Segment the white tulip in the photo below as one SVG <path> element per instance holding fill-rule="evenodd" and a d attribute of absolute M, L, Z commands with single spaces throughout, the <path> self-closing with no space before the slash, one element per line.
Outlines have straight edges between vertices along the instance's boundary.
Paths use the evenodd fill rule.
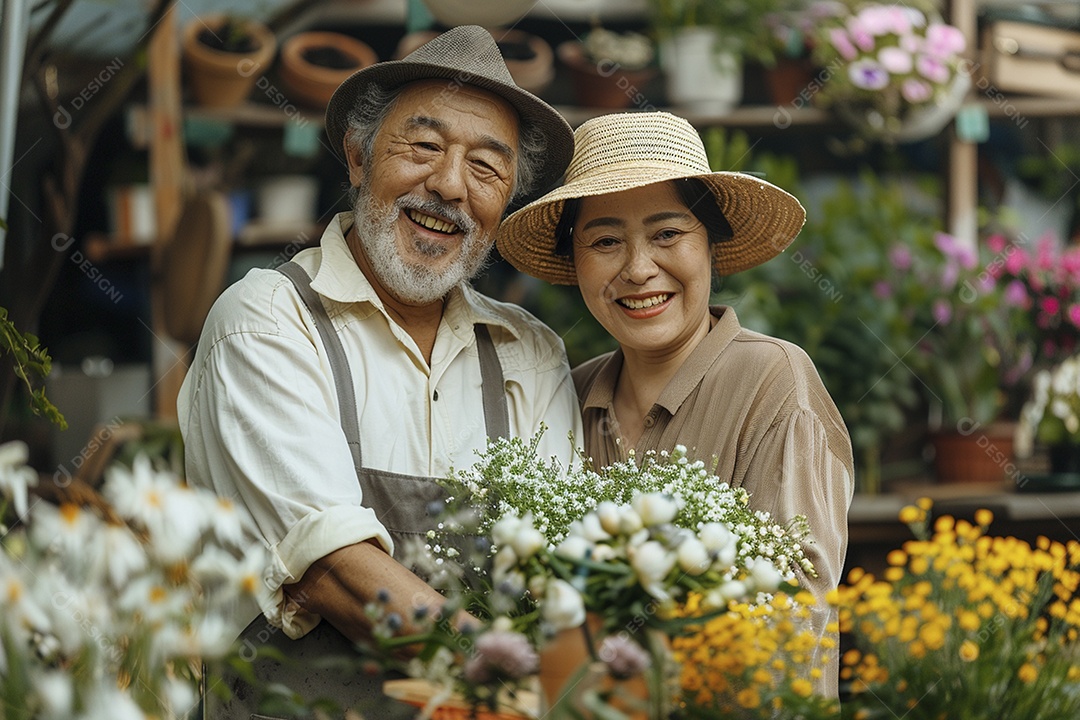
<path fill-rule="evenodd" d="M 650 493 L 635 496 L 630 504 L 641 518 L 643 525 L 649 527 L 670 523 L 678 513 L 679 508 L 674 499 L 661 493 Z"/>
<path fill-rule="evenodd" d="M 585 619 L 585 608 L 581 594 L 565 580 L 555 579 L 548 583 L 541 607 L 544 620 L 548 622 L 556 632 L 577 627 L 583 624 Z"/>
<path fill-rule="evenodd" d="M 646 587 L 662 581 L 676 564 L 676 556 L 665 548 L 662 544 L 656 541 L 648 541 L 635 548 L 631 548 L 630 563 L 642 585 Z"/>
<path fill-rule="evenodd" d="M 717 589 L 726 600 L 740 600 L 746 597 L 749 591 L 745 584 L 741 581 L 733 580 L 725 583 Z"/>
<path fill-rule="evenodd" d="M 514 537 L 510 544 L 520 560 L 524 561 L 530 558 L 546 545 L 546 540 L 542 534 L 532 526 L 531 521 L 523 523 L 519 531 Z"/>
<path fill-rule="evenodd" d="M 495 545 L 501 547 L 510 544 L 517 534 L 522 522 L 521 518 L 513 514 L 509 514 L 504 516 L 492 526 L 491 534 L 492 540 Z"/>
<path fill-rule="evenodd" d="M 687 537 L 679 546 L 677 552 L 677 558 L 679 566 L 683 571 L 691 575 L 699 575 L 705 572 L 711 565 L 708 551 L 700 540 L 695 537 Z"/>
<path fill-rule="evenodd" d="M 608 539 L 611 537 L 604 529 L 601 524 L 599 517 L 594 513 L 589 513 L 582 519 L 581 526 L 581 534 L 588 540 L 592 542 L 600 542 Z"/>
<path fill-rule="evenodd" d="M 571 560 L 577 560 L 584 559 L 589 551 L 591 546 L 589 542 L 583 537 L 579 535 L 569 535 L 556 547 L 555 552 L 557 556 Z"/>
<path fill-rule="evenodd" d="M 728 545 L 731 541 L 731 534 L 729 529 L 724 523 L 716 522 L 710 522 L 703 525 L 698 534 L 699 538 L 709 552 L 718 551 Z"/>
<path fill-rule="evenodd" d="M 620 516 L 619 529 L 622 534 L 628 535 L 632 535 L 640 530 L 644 527 L 641 516 L 630 506 L 628 505 L 620 508 Z"/>
<path fill-rule="evenodd" d="M 502 579 L 502 577 L 517 565 L 518 559 L 516 554 L 512 547 L 508 546 L 503 546 L 497 552 L 493 561 L 493 576 L 497 581 Z"/>
<path fill-rule="evenodd" d="M 759 557 L 753 560 L 749 565 L 748 570 L 753 581 L 754 587 L 757 591 L 767 592 L 771 593 L 777 590 L 782 578 L 781 574 L 769 560 Z"/>
<path fill-rule="evenodd" d="M 621 518 L 619 506 L 610 501 L 601 501 L 597 507 L 595 512 L 599 519 L 602 528 L 611 535 L 617 535 L 620 531 L 620 520 Z"/>

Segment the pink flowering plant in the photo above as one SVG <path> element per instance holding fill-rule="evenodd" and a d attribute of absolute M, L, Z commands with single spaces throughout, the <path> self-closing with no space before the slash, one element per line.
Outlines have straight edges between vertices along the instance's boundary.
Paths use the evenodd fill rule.
<path fill-rule="evenodd" d="M 997 418 L 1005 402 L 1002 387 L 1016 380 L 1030 364 L 1010 325 L 1010 314 L 1002 311 L 1002 286 L 995 281 L 989 269 L 993 262 L 986 245 L 973 247 L 946 233 L 938 232 L 933 235 L 932 246 L 916 248 L 897 246 L 890 253 L 895 268 L 903 271 L 902 283 L 915 342 L 910 361 L 932 407 L 940 409 L 942 426 L 953 427 L 965 420 L 986 423 Z"/>
<path fill-rule="evenodd" d="M 1018 241 L 1010 241 L 1003 233 L 987 237 L 986 245 L 996 258 L 987 268 L 997 285 L 1001 287 L 1004 306 L 1010 310 L 1014 331 L 1028 341 L 1035 365 L 1047 368 L 1077 353 L 1080 348 L 1080 247 L 1061 248 L 1052 235 L 1045 235 L 1032 245 Z"/>
<path fill-rule="evenodd" d="M 868 3 L 849 1 L 823 3 L 833 11 L 818 22 L 813 55 L 817 63 L 825 69 L 829 78 L 815 98 L 820 105 L 837 110 L 845 118 L 857 119 L 857 126 L 869 135 L 884 139 L 913 139 L 905 136 L 905 123 L 919 119 L 926 135 L 939 131 L 952 115 L 935 112 L 932 119 L 926 112 L 951 105 L 967 86 L 962 64 L 965 39 L 960 30 L 941 21 L 925 3 Z"/>

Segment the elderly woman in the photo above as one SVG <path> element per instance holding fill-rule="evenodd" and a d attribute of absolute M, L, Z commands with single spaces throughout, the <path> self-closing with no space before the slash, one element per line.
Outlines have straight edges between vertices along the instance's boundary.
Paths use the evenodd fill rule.
<path fill-rule="evenodd" d="M 590 311 L 619 343 L 619 349 L 581 365 L 573 371 L 585 424 L 584 449 L 598 467 L 626 459 L 632 453 L 686 446 L 690 457 L 716 463 L 717 476 L 750 492 L 750 504 L 783 522 L 800 513 L 808 518 L 814 543 L 806 548 L 818 575 L 799 579 L 820 600 L 839 583 L 847 545 L 847 513 L 853 490 L 853 452 L 846 427 L 807 354 L 794 344 L 741 328 L 733 308 L 709 305 L 713 278 L 749 269 L 778 255 L 792 242 L 804 223 L 805 213 L 798 200 L 775 186 L 746 174 L 711 171 L 699 135 L 687 121 L 664 112 L 606 115 L 586 122 L 575 132 L 575 150 L 564 185 L 511 215 L 500 227 L 497 248 L 519 270 L 556 284 L 577 284 Z M 835 678 L 830 671 L 818 687 L 835 693 Z M 815 618 L 822 632 L 829 613 L 823 606 Z M 835 673 L 835 650 L 829 668 Z"/>

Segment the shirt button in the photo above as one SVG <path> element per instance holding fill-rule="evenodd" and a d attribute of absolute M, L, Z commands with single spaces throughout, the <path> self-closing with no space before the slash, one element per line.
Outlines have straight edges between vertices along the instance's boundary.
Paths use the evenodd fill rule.
<path fill-rule="evenodd" d="M 652 428 L 655 424 L 655 418 L 650 414 L 645 417 L 643 423 L 646 428 Z"/>

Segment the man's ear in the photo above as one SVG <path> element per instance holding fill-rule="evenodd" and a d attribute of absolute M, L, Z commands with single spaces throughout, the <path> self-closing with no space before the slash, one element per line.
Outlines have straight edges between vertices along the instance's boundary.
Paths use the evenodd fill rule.
<path fill-rule="evenodd" d="M 361 148 L 357 144 L 351 143 L 348 135 L 343 140 L 343 150 L 348 165 L 349 173 L 349 182 L 352 187 L 359 187 L 362 181 L 364 175 L 363 162 L 363 153 Z"/>

